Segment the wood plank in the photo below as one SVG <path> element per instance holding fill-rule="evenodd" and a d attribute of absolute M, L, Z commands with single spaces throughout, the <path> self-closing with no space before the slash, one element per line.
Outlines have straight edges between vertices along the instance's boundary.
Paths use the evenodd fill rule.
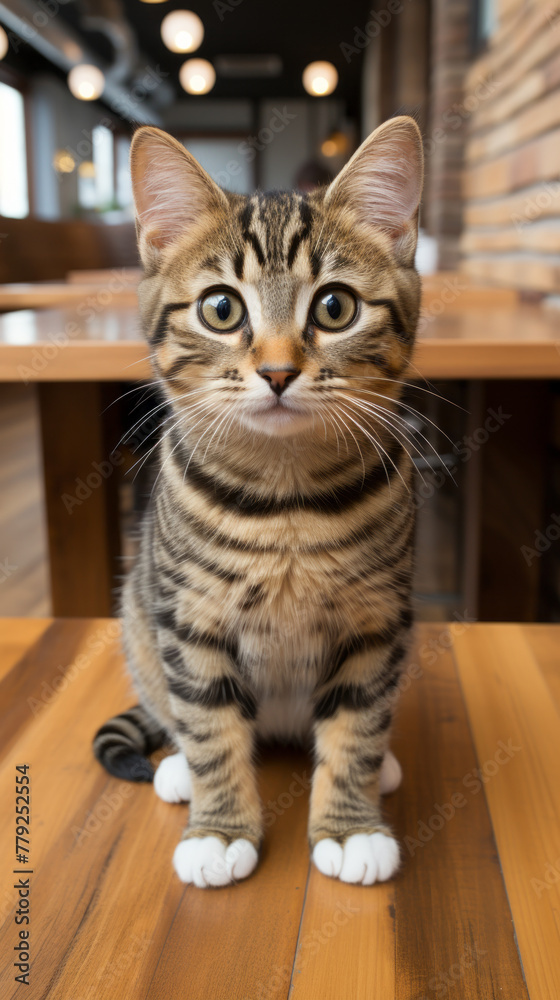
<path fill-rule="evenodd" d="M 47 618 L 11 618 L 7 619 L 0 619 L 0 630 L 2 637 L 0 648 L 0 684 L 17 663 L 22 659 L 30 645 L 38 641 L 51 624 L 51 620 Z"/>
<path fill-rule="evenodd" d="M 560 712 L 560 646 L 557 628 L 548 624 L 538 624 L 524 626 L 524 635 L 545 679 L 557 708 Z"/>
<path fill-rule="evenodd" d="M 112 288 L 106 284 L 77 284 L 39 282 L 35 283 L 14 283 L 0 285 L 0 311 L 76 306 L 85 311 L 103 303 L 107 305 L 119 303 L 133 307 L 137 306 L 137 293 L 135 287 L 129 289 L 123 281 L 116 280 L 116 270 L 113 274 L 113 284 Z"/>
<path fill-rule="evenodd" d="M 41 383 L 39 391 L 43 456 L 44 486 L 48 531 L 51 592 L 53 613 L 58 616 L 104 616 L 114 613 L 120 546 L 118 507 L 118 465 L 110 461 L 111 447 L 105 440 L 103 414 L 107 404 L 107 397 L 97 383 Z"/>
<path fill-rule="evenodd" d="M 261 768 L 261 792 L 269 820 L 264 857 L 255 875 L 247 883 L 216 893 L 184 888 L 174 875 L 170 859 L 187 817 L 187 806 L 170 806 L 156 799 L 152 788 L 109 779 L 93 758 L 90 740 L 99 725 L 132 702 L 123 670 L 114 620 L 90 622 L 56 622 L 51 630 L 54 648 L 38 647 L 28 653 L 37 670 L 45 663 L 52 672 L 62 646 L 80 627 L 84 633 L 81 647 L 90 659 L 35 717 L 29 714 L 16 746 L 4 756 L 0 785 L 3 801 L 11 800 L 15 763 L 30 762 L 33 787 L 33 1000 L 49 996 L 102 1000 L 124 995 L 154 999 L 174 994 L 177 982 L 189 982 L 189 996 L 217 998 L 254 996 L 261 983 L 276 975 L 290 976 L 309 865 L 306 837 L 309 760 L 294 751 L 267 754 Z M 12 951 L 14 936 L 13 907 L 8 907 L 0 934 L 0 991 L 6 999 L 21 995 L 19 986 L 13 982 Z M 13 829 L 6 824 L 0 834 L 2 857 L 13 857 Z"/>
<path fill-rule="evenodd" d="M 12 619 L 0 619 L 2 634 L 7 636 L 7 658 L 11 665 L 9 670 L 3 670 L 0 685 L 1 703 L 11 708 L 4 718 L 0 735 L 0 754 L 6 753 L 33 719 L 54 702 L 59 689 L 67 686 L 71 679 L 83 669 L 81 661 L 77 666 L 74 661 L 84 645 L 85 663 L 86 668 L 91 661 L 90 649 L 91 629 L 87 622 L 80 620 L 68 621 L 63 629 L 51 619 L 45 619 L 45 629 L 39 632 L 33 620 L 22 620 L 31 623 L 22 630 L 27 631 L 27 643 L 25 651 L 15 660 L 11 654 L 13 647 L 13 636 L 20 636 L 16 646 L 21 650 L 22 624 L 11 626 Z M 105 632 L 99 630 L 94 636 L 94 641 L 104 640 Z"/>
<path fill-rule="evenodd" d="M 560 909 L 560 882 L 545 882 L 547 873 L 557 862 L 559 853 L 558 832 L 560 828 L 560 787 L 557 764 L 560 753 L 560 717 L 536 659 L 521 627 L 514 625 L 479 626 L 475 625 L 455 639 L 454 648 L 479 764 L 488 778 L 485 789 L 529 993 L 533 1000 L 555 1000 L 560 994 L 560 966 L 558 962 L 558 913 Z M 510 750 L 495 774 L 495 755 L 500 741 Z"/>
<path fill-rule="evenodd" d="M 254 875 L 245 882 L 210 895 L 191 886 L 186 888 L 168 935 L 155 973 L 145 1000 L 172 996 L 178 982 L 188 983 L 189 995 L 198 998 L 210 997 L 214 1000 L 226 1000 L 287 995 L 300 924 L 310 863 L 306 836 L 308 805 L 307 785 L 310 773 L 310 762 L 300 754 L 282 748 L 281 756 L 278 752 L 267 754 L 261 773 L 261 793 L 264 803 L 272 802 L 281 815 L 268 827 L 262 859 Z M 295 776 L 298 792 L 296 797 L 289 792 Z"/>
<path fill-rule="evenodd" d="M 399 705 L 392 745 L 404 768 L 403 787 L 387 799 L 386 813 L 402 844 L 404 866 L 394 882 L 367 889 L 328 881 L 313 869 L 311 873 L 290 1000 L 339 1000 L 340 996 L 361 1000 L 413 1000 L 447 994 L 455 986 L 459 996 L 489 1000 L 506 997 L 527 998 L 510 922 L 510 916 L 484 796 L 473 791 L 472 776 L 476 761 L 452 655 L 448 652 L 454 635 L 463 625 L 446 628 L 424 625 L 418 629 L 414 667 Z M 333 933 L 335 908 L 347 907 L 348 919 Z M 323 928 L 323 946 L 312 947 L 313 931 Z M 450 817 L 446 822 L 437 807 Z"/>

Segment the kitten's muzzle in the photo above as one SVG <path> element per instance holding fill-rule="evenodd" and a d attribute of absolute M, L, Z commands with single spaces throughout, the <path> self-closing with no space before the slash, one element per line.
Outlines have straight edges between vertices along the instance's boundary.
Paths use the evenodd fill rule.
<path fill-rule="evenodd" d="M 292 365 L 287 365 L 281 369 L 274 369 L 270 366 L 263 365 L 257 370 L 257 374 L 262 378 L 269 383 L 270 387 L 275 394 L 280 397 L 286 388 L 297 378 L 301 371 Z"/>

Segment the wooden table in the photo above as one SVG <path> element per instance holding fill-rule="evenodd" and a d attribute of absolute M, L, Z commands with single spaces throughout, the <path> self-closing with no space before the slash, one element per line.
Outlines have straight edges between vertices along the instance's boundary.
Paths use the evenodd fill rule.
<path fill-rule="evenodd" d="M 560 753 L 560 627 L 504 625 L 420 626 L 398 707 L 392 746 L 404 767 L 403 787 L 385 800 L 385 812 L 402 845 L 403 865 L 394 881 L 365 888 L 324 878 L 310 865 L 306 837 L 310 760 L 291 750 L 265 751 L 260 760 L 261 795 L 270 816 L 261 861 L 253 877 L 235 887 L 205 891 L 181 885 L 172 871 L 171 856 L 187 818 L 188 806 L 171 806 L 157 800 L 150 785 L 134 786 L 109 777 L 91 756 L 91 737 L 108 716 L 134 703 L 122 672 L 116 621 L 5 620 L 1 625 L 0 680 L 2 706 L 0 787 L 5 819 L 0 831 L 3 878 L 0 914 L 0 993 L 5 1000 L 114 1000 L 119 997 L 153 1000 L 187 996 L 193 1000 L 418 1000 L 440 996 L 468 1000 L 557 1000 L 560 995 L 560 841 L 560 785 L 556 768 Z M 27 764 L 32 789 L 30 865 L 14 862 L 15 766 Z M 16 882 L 30 878 L 30 987 L 14 983 Z M 11 869 L 32 868 L 30 876 Z"/>
<path fill-rule="evenodd" d="M 84 310 L 98 304 L 113 305 L 117 302 L 135 308 L 137 297 L 136 284 L 129 283 L 115 273 L 115 278 L 110 283 L 77 283 L 55 282 L 22 283 L 0 284 L 0 312 L 25 309 L 29 310 L 68 307 L 80 307 Z"/>
<path fill-rule="evenodd" d="M 29 309 L 0 316 L 0 381 L 133 381 L 151 377 L 147 345 L 142 336 L 137 310 L 125 300 L 121 303 L 115 299 L 109 309 L 104 302 L 86 298 L 78 308 Z M 551 378 L 560 377 L 560 312 L 527 306 L 494 307 L 479 305 L 461 309 L 459 300 L 439 315 L 428 315 L 422 320 L 414 362 L 417 376 L 430 379 Z"/>
<path fill-rule="evenodd" d="M 490 289 L 473 289 L 452 275 L 442 284 L 425 287 L 424 312 L 410 379 L 469 379 L 469 433 L 482 434 L 490 411 L 510 414 L 499 434 L 489 436 L 483 449 L 473 449 L 467 468 L 470 527 L 465 549 L 465 590 L 469 612 L 488 618 L 533 620 L 537 613 L 539 560 L 529 566 L 518 558 L 521 542 L 530 543 L 541 521 L 544 500 L 549 397 L 539 382 L 560 377 L 560 318 L 556 312 L 518 305 L 514 291 Z M 109 307 L 94 294 L 77 307 L 13 312 L 0 316 L 0 382 L 22 382 L 39 388 L 53 609 L 59 616 L 112 614 L 114 606 L 114 583 L 118 565 L 117 475 L 108 475 L 70 513 L 61 498 L 75 495 L 78 486 L 106 462 L 120 435 L 108 425 L 115 411 L 109 405 L 120 390 L 115 383 L 150 379 L 149 348 L 143 339 L 136 308 L 115 302 Z M 506 566 L 510 588 L 501 587 L 500 567 Z M 515 509 L 511 504 L 512 489 L 518 495 Z M 496 533 L 504 535 L 496 547 Z"/>

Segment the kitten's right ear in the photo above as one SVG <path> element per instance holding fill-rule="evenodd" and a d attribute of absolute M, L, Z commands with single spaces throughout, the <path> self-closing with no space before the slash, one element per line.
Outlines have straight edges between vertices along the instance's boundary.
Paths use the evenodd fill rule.
<path fill-rule="evenodd" d="M 175 139 L 159 129 L 148 126 L 137 130 L 133 136 L 130 154 L 131 177 L 138 229 L 140 251 L 143 258 L 151 257 L 160 250 L 177 240 L 188 228 L 198 223 L 203 215 L 219 207 L 227 208 L 227 199 L 221 190 L 187 150 Z"/>

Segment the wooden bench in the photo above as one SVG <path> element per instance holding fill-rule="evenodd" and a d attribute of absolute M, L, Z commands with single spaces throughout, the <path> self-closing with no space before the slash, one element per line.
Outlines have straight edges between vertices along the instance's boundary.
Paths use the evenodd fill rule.
<path fill-rule="evenodd" d="M 117 620 L 4 620 L 0 626 L 0 700 L 2 704 L 0 790 L 4 819 L 0 832 L 4 873 L 0 912 L 0 993 L 5 1000 L 19 1000 L 25 991 L 15 980 L 17 880 L 30 878 L 30 997 L 79 1000 L 153 1000 L 186 995 L 193 1000 L 270 1000 L 416 1000 L 440 996 L 489 1000 L 556 1000 L 560 995 L 559 931 L 560 887 L 560 786 L 557 769 L 560 752 L 560 626 L 437 624 L 420 626 L 398 704 L 392 745 L 404 768 L 403 787 L 385 800 L 385 812 L 402 846 L 402 869 L 394 881 L 365 889 L 325 878 L 310 865 L 306 829 L 311 763 L 305 755 L 283 748 L 263 753 L 259 765 L 261 792 L 267 818 L 262 858 L 254 876 L 236 887 L 205 891 L 180 884 L 170 862 L 188 815 L 188 806 L 159 802 L 151 786 L 126 784 L 108 776 L 92 757 L 91 739 L 99 724 L 134 702 L 122 670 Z M 27 765 L 32 789 L 29 864 L 15 858 L 16 766 Z"/>

